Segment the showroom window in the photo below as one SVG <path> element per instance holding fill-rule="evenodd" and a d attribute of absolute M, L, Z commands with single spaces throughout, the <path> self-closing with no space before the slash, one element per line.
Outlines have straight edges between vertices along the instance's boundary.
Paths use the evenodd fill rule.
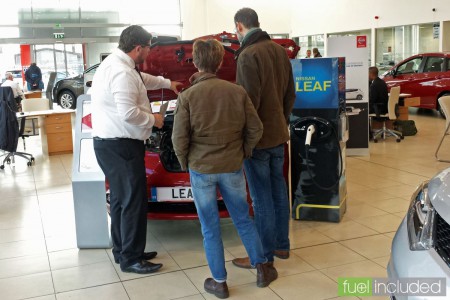
<path fill-rule="evenodd" d="M 306 52 L 307 50 L 311 50 L 311 52 L 313 48 L 318 48 L 319 52 L 323 55 L 324 55 L 324 35 L 313 35 L 309 36 L 304 36 L 293 38 L 296 43 L 301 47 L 300 51 L 298 53 L 297 58 L 303 58 L 306 56 Z"/>
<path fill-rule="evenodd" d="M 46 73 L 56 71 L 61 76 L 69 76 L 82 73 L 83 69 L 100 62 L 101 55 L 110 53 L 116 48 L 120 34 L 124 28 L 130 24 L 139 24 L 152 33 L 181 37 L 180 0 L 146 0 L 144 5 L 142 0 L 20 0 L 11 5 L 3 5 L 0 21 L 0 70 L 2 74 L 7 70 L 20 69 L 20 44 L 28 44 L 33 45 L 32 52 L 33 57 Z"/>
<path fill-rule="evenodd" d="M 439 49 L 439 35 L 435 36 L 433 28 L 433 23 L 426 23 L 428 24 L 410 25 L 385 28 L 376 29 L 376 64 L 380 70 L 387 70 L 399 62 L 415 54 L 430 52 L 437 52 Z"/>

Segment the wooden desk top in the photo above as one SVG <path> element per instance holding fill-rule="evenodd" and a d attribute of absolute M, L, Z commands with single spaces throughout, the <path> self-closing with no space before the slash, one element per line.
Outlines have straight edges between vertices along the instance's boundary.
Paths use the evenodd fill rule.
<path fill-rule="evenodd" d="M 18 118 L 26 117 L 30 117 L 47 115 L 54 114 L 58 114 L 75 113 L 76 110 L 72 109 L 63 109 L 59 110 L 48 110 L 36 111 L 15 113 Z"/>

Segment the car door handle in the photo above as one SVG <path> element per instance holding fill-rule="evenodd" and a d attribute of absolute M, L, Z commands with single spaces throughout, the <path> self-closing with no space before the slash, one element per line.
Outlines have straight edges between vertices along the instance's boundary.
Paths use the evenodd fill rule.
<path fill-rule="evenodd" d="M 436 76 L 435 79 L 441 79 L 443 77 L 441 76 Z"/>
<path fill-rule="evenodd" d="M 409 78 L 408 81 L 413 81 L 413 78 Z"/>

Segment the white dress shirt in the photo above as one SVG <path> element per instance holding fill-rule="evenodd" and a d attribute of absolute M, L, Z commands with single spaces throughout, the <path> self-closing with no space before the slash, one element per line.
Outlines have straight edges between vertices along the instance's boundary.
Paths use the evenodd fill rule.
<path fill-rule="evenodd" d="M 19 86 L 18 82 L 15 82 L 12 80 L 7 79 L 3 84 L 0 85 L 3 87 L 11 87 L 15 98 L 19 96 L 21 96 L 23 99 L 23 92 Z"/>
<path fill-rule="evenodd" d="M 135 63 L 132 58 L 119 49 L 115 49 L 101 64 L 94 75 L 90 92 L 91 95 L 93 136 L 104 138 L 128 138 L 142 140 L 149 138 L 155 121 L 147 95 L 147 90 L 166 88 L 170 88 L 171 81 L 162 77 L 153 76 L 145 73 L 141 73 L 142 80 L 135 68 Z"/>

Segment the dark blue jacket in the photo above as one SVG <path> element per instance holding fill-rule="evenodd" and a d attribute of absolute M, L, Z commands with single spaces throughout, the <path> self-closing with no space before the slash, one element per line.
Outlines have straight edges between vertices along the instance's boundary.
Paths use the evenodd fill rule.
<path fill-rule="evenodd" d="M 0 87 L 0 149 L 5 151 L 12 152 L 16 151 L 19 137 L 19 128 L 17 119 L 16 114 L 16 105 L 11 87 Z"/>
<path fill-rule="evenodd" d="M 32 85 L 37 84 L 37 86 L 42 79 L 42 75 L 41 71 L 39 67 L 35 65 L 31 65 L 26 71 L 25 73 L 25 77 L 26 81 Z"/>

